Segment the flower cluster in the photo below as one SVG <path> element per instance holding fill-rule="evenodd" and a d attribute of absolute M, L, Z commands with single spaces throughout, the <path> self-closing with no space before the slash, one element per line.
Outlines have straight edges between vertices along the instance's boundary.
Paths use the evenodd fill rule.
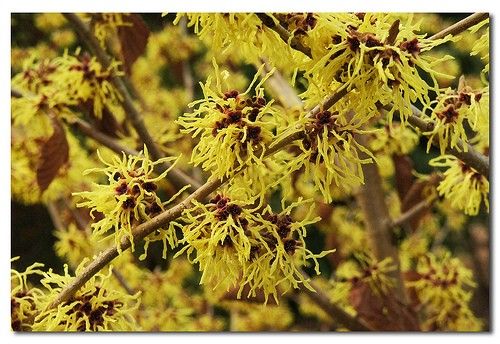
<path fill-rule="evenodd" d="M 440 183 L 437 189 L 440 195 L 450 200 L 452 206 L 462 210 L 468 215 L 477 215 L 483 201 L 489 213 L 489 202 L 488 198 L 489 190 L 489 182 L 487 178 L 454 156 L 448 155 L 444 155 L 433 159 L 428 163 L 432 166 L 441 167 L 446 167 L 447 169 L 444 173 L 444 178 Z"/>
<path fill-rule="evenodd" d="M 472 271 L 466 268 L 460 260 L 456 258 L 452 258 L 449 251 L 437 256 L 429 253 L 423 256 L 418 260 L 416 270 L 418 277 L 415 281 L 407 282 L 408 285 L 414 288 L 417 294 L 419 302 L 423 305 L 428 313 L 428 319 L 423 326 L 430 330 L 441 329 L 454 331 L 473 328 L 480 329 L 481 323 L 473 314 L 469 307 L 472 294 L 469 289 L 476 286 L 472 279 Z"/>
<path fill-rule="evenodd" d="M 357 89 L 361 94 L 359 99 L 366 103 L 380 104 L 391 108 L 387 116 L 391 126 L 394 112 L 398 111 L 404 124 L 411 113 L 410 104 L 419 101 L 424 104 L 430 103 L 429 92 L 439 90 L 436 77 L 439 73 L 434 70 L 433 66 L 450 58 L 446 56 L 436 61 L 428 58 L 424 53 L 450 39 L 432 40 L 416 33 L 419 24 L 414 24 L 410 18 L 400 25 L 402 20 L 395 14 L 366 14 L 330 14 L 319 16 L 316 25 L 307 32 L 306 45 L 312 47 L 312 59 L 307 69 L 306 77 L 309 83 L 316 86 L 303 93 L 306 98 L 317 97 L 318 89 L 327 94 L 344 84 Z M 432 81 L 429 85 L 418 72 L 417 67 L 427 73 Z"/>
<path fill-rule="evenodd" d="M 178 123 L 185 128 L 181 132 L 192 133 L 193 137 L 199 137 L 199 143 L 194 147 L 191 160 L 196 165 L 201 165 L 203 170 L 212 172 L 212 177 L 221 179 L 226 176 L 232 176 L 240 166 L 250 164 L 258 166 L 264 166 L 262 161 L 266 147 L 273 139 L 273 118 L 276 114 L 276 110 L 272 106 L 272 102 L 267 102 L 264 97 L 264 91 L 261 85 L 271 74 L 265 75 L 258 84 L 254 86 L 262 70 L 262 66 L 245 92 L 241 93 L 236 90 L 222 90 L 222 81 L 230 76 L 226 73 L 219 73 L 218 67 L 214 62 L 216 78 L 215 91 L 212 87 L 212 80 L 210 76 L 205 85 L 202 85 L 204 99 L 191 103 L 190 107 L 199 106 L 191 113 L 187 113 L 178 119 Z M 250 90 L 255 89 L 255 95 L 250 97 Z"/>
<path fill-rule="evenodd" d="M 325 110 L 317 112 L 313 118 L 305 118 L 301 120 L 304 124 L 304 138 L 298 142 L 298 154 L 289 161 L 288 169 L 290 173 L 305 167 L 304 173 L 311 178 L 315 186 L 322 194 L 326 202 L 332 202 L 332 187 L 338 187 L 346 191 L 353 187 L 364 183 L 362 164 L 372 163 L 375 158 L 370 151 L 358 142 L 358 136 L 367 133 L 361 128 L 361 123 L 356 121 L 347 113 L 332 112 Z"/>
<path fill-rule="evenodd" d="M 466 133 L 466 123 L 473 131 L 478 131 L 483 122 L 489 123 L 489 97 L 487 93 L 483 98 L 485 92 L 481 91 L 474 91 L 468 86 L 464 85 L 457 90 L 453 90 L 449 88 L 430 104 L 434 106 L 428 119 L 434 123 L 432 130 L 423 134 L 429 135 L 427 150 L 428 152 L 434 139 L 437 138 L 441 154 L 443 154 L 447 148 L 454 148 L 460 151 L 468 151 L 468 137 Z"/>
<path fill-rule="evenodd" d="M 118 69 L 119 63 L 114 60 L 108 68 L 103 68 L 95 57 L 91 57 L 87 54 L 81 54 L 78 48 L 74 56 L 65 51 L 64 55 L 51 60 L 27 60 L 22 72 L 16 75 L 12 84 L 40 96 L 43 102 L 37 106 L 43 109 L 42 105 L 49 109 L 61 110 L 66 106 L 78 105 L 87 106 L 92 110 L 95 116 L 101 117 L 104 106 L 108 106 L 114 110 L 119 109 L 120 93 L 111 85 L 111 78 L 121 73 Z"/>
<path fill-rule="evenodd" d="M 40 308 L 40 299 L 43 295 L 43 292 L 38 288 L 32 287 L 28 282 L 28 278 L 32 275 L 42 275 L 43 271 L 39 269 L 44 265 L 40 263 L 34 263 L 23 272 L 19 272 L 14 269 L 11 269 L 11 329 L 14 331 L 31 331 L 35 318 Z M 14 258 L 10 261 L 12 262 L 17 259 Z"/>
<path fill-rule="evenodd" d="M 154 162 L 150 160 L 147 148 L 144 145 L 144 151 L 137 156 L 127 156 L 123 153 L 122 159 L 115 155 L 110 162 L 104 161 L 98 152 L 99 158 L 107 166 L 103 168 L 96 168 L 85 171 L 86 174 L 93 173 L 104 173 L 108 179 L 106 184 L 94 184 L 94 190 L 73 193 L 85 200 L 81 202 L 76 206 L 90 208 L 92 218 L 100 217 L 101 219 L 91 225 L 95 234 L 99 236 L 103 235 L 112 230 L 114 234 L 116 245 L 119 246 L 123 238 L 129 238 L 133 249 L 134 243 L 132 233 L 133 227 L 158 215 L 164 210 L 164 206 L 176 197 L 164 203 L 156 193 L 158 187 L 157 183 L 164 179 L 175 163 L 156 176 L 154 171 L 156 167 L 160 167 L 167 162 L 176 161 L 178 158 L 163 158 Z M 154 235 L 157 240 L 163 240 L 165 251 L 167 240 L 171 247 L 175 246 L 177 240 L 174 231 L 158 231 Z"/>
<path fill-rule="evenodd" d="M 297 289 L 300 283 L 309 288 L 309 284 L 300 271 L 300 267 L 306 265 L 306 260 L 311 259 L 315 261 L 316 272 L 319 273 L 317 259 L 332 251 L 326 251 L 317 255 L 310 252 L 305 246 L 306 225 L 316 222 L 318 218 L 310 219 L 312 207 L 303 221 L 294 222 L 290 214 L 293 208 L 299 205 L 303 201 L 291 205 L 279 213 L 275 213 L 268 207 L 262 211 L 250 208 L 252 201 L 244 201 L 228 197 L 224 194 L 218 194 L 206 205 L 194 201 L 194 208 L 184 213 L 183 219 L 185 223 L 182 227 L 184 237 L 180 242 L 187 245 L 177 255 L 187 252 L 193 263 L 198 263 L 203 273 L 199 283 L 207 283 L 215 288 L 219 287 L 228 289 L 239 285 L 238 298 L 240 298 L 244 287 L 248 285 L 248 296 L 255 296 L 257 291 L 264 292 L 266 304 L 270 294 L 278 301 L 278 291 L 284 293 L 292 287 Z"/>
<path fill-rule="evenodd" d="M 53 308 L 44 308 L 37 317 L 36 321 L 32 328 L 33 331 L 128 331 L 135 329 L 135 321 L 130 313 L 139 306 L 139 293 L 132 296 L 109 287 L 109 283 L 112 271 L 111 266 L 108 274 L 97 274 L 80 289 L 68 300 Z M 62 290 L 74 277 L 69 274 L 67 265 L 63 275 L 58 275 L 51 270 L 43 273 L 44 277 L 40 281 L 47 290 L 46 296 L 49 301 Z M 85 260 L 76 270 L 77 275 L 83 269 Z"/>

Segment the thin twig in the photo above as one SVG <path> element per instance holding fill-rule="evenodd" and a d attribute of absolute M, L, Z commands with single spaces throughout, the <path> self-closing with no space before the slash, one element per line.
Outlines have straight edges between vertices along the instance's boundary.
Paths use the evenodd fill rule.
<path fill-rule="evenodd" d="M 392 221 L 389 225 L 390 228 L 393 228 L 401 226 L 405 224 L 411 220 L 416 216 L 423 210 L 429 207 L 431 203 L 427 200 L 423 200 L 402 214 L 396 219 Z"/>
<path fill-rule="evenodd" d="M 134 104 L 131 96 L 125 85 L 124 79 L 114 74 L 111 79 L 113 86 L 116 88 L 123 98 L 122 105 L 129 120 L 131 121 L 132 125 L 141 139 L 147 147 L 153 158 L 157 160 L 164 156 L 155 143 L 149 132 L 145 126 L 142 116 L 139 113 Z M 70 13 L 63 14 L 83 41 L 97 58 L 104 68 L 110 67 L 111 59 L 101 47 L 98 41 L 85 24 L 76 14 Z"/>
<path fill-rule="evenodd" d="M 446 28 L 441 31 L 430 37 L 431 40 L 444 38 L 448 35 L 456 35 L 466 30 L 484 20 L 489 18 L 489 13 L 475 13 Z"/>
<path fill-rule="evenodd" d="M 83 133 L 119 154 L 123 152 L 129 155 L 138 155 L 138 152 L 122 145 L 115 139 L 97 130 L 84 120 L 77 118 L 73 122 Z M 186 185 L 192 185 L 189 189 L 191 192 L 201 187 L 201 184 L 196 180 L 187 174 L 177 168 L 172 168 L 167 177 L 178 190 Z M 160 175 L 172 165 L 164 163 L 157 166 L 155 170 Z"/>
<path fill-rule="evenodd" d="M 294 37 L 291 36 L 290 32 L 286 29 L 280 24 L 275 22 L 270 16 L 264 13 L 256 13 L 256 14 L 265 26 L 272 30 L 276 32 L 285 43 L 290 44 L 290 47 L 305 54 L 308 57 L 312 58 L 311 49 L 305 46 L 298 40 Z"/>
<path fill-rule="evenodd" d="M 202 200 L 228 181 L 228 176 L 221 179 L 210 180 L 203 185 L 178 204 L 162 213 L 150 220 L 141 224 L 134 228 L 133 233 L 134 243 L 138 243 L 147 236 L 159 228 L 164 227 L 171 221 L 181 216 L 184 210 L 189 208 L 193 200 Z M 119 251 L 125 251 L 131 247 L 131 243 L 128 237 L 124 237 L 118 246 L 113 246 L 100 253 L 89 265 L 64 288 L 50 304 L 49 308 L 55 307 L 62 302 L 67 300 L 79 289 L 98 272 L 119 255 Z M 284 148 L 294 141 L 302 137 L 304 131 L 296 131 L 289 134 L 274 145 L 265 151 L 265 158 Z M 347 93 L 346 89 L 343 89 L 327 98 L 323 103 L 318 105 L 309 112 L 306 116 L 313 116 L 322 109 L 327 110 L 343 97 Z M 240 172 L 247 166 L 242 166 L 236 173 Z"/>

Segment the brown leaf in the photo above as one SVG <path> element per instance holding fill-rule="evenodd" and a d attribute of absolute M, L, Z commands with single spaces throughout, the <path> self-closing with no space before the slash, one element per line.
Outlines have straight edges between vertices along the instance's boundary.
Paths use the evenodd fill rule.
<path fill-rule="evenodd" d="M 385 43 L 389 45 L 393 45 L 395 43 L 397 36 L 399 33 L 399 27 L 400 21 L 398 18 L 391 26 L 389 30 L 389 34 L 387 38 Z"/>
<path fill-rule="evenodd" d="M 129 14 L 124 16 L 124 21 L 132 23 L 132 26 L 122 26 L 118 28 L 118 35 L 120 43 L 122 57 L 125 69 L 125 70 L 129 75 L 132 66 L 139 56 L 141 56 L 146 47 L 150 32 L 143 20 L 140 14 Z"/>
<path fill-rule="evenodd" d="M 101 119 L 96 119 L 96 125 L 99 130 L 108 135 L 117 138 L 119 137 L 118 132 L 123 132 L 122 127 L 114 116 L 109 110 L 106 106 L 103 109 Z"/>
<path fill-rule="evenodd" d="M 395 169 L 395 179 L 396 189 L 398 193 L 400 201 L 403 201 L 408 192 L 413 184 L 415 178 L 412 173 L 413 169 L 413 162 L 408 156 L 404 155 L 392 155 L 392 159 L 394 163 Z"/>
<path fill-rule="evenodd" d="M 352 306 L 356 309 L 358 316 L 369 324 L 372 329 L 384 331 L 419 331 L 419 326 L 415 314 L 406 306 L 397 300 L 393 293 L 381 294 L 374 293 L 368 284 L 360 280 L 353 284 L 349 297 Z"/>
<path fill-rule="evenodd" d="M 67 163 L 69 158 L 69 147 L 64 130 L 60 122 L 56 119 L 52 117 L 51 121 L 54 131 L 51 137 L 45 141 L 41 143 L 41 155 L 38 167 L 36 172 L 37 178 L 37 183 L 41 191 L 42 192 L 46 190 L 58 173 L 61 167 Z"/>

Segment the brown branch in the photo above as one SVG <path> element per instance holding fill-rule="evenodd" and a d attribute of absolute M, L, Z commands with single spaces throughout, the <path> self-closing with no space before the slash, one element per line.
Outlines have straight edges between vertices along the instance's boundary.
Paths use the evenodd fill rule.
<path fill-rule="evenodd" d="M 181 202 L 173 207 L 163 212 L 154 218 L 135 227 L 133 233 L 134 243 L 138 243 L 147 236 L 159 228 L 163 227 L 173 220 L 181 216 L 184 210 L 189 208 L 193 200 L 201 201 L 228 181 L 228 176 L 221 179 L 210 180 L 191 194 Z M 131 243 L 128 237 L 124 237 L 118 247 L 116 246 L 111 247 L 102 252 L 77 276 L 66 286 L 50 304 L 49 308 L 56 307 L 58 304 L 67 300 L 79 289 L 98 272 L 119 255 L 119 247 L 121 251 L 127 250 L 131 247 Z M 289 134 L 274 145 L 266 150 L 265 157 L 267 157 L 282 149 L 294 141 L 301 138 L 303 134 L 302 130 Z M 331 107 L 347 93 L 345 87 L 326 99 L 323 103 L 318 105 L 309 112 L 306 116 L 313 116 L 322 109 L 327 109 Z M 241 172 L 245 166 L 242 166 L 235 174 Z"/>
<path fill-rule="evenodd" d="M 391 222 L 390 221 L 389 228 L 393 228 L 401 226 L 405 224 L 411 220 L 416 216 L 420 215 L 421 211 L 429 207 L 430 206 L 430 202 L 428 200 L 424 200 L 418 203 L 410 209 L 402 214 L 396 219 Z"/>
<path fill-rule="evenodd" d="M 291 48 L 303 53 L 310 58 L 312 58 L 311 49 L 305 46 L 298 40 L 295 37 L 291 38 L 292 37 L 289 31 L 280 24 L 275 22 L 272 17 L 264 13 L 256 13 L 256 14 L 265 26 L 272 30 L 276 32 L 285 43 L 290 44 Z"/>
<path fill-rule="evenodd" d="M 489 13 L 475 13 L 446 28 L 430 37 L 431 40 L 444 38 L 448 35 L 456 35 L 462 32 L 479 23 L 484 20 L 489 18 Z"/>
<path fill-rule="evenodd" d="M 129 155 L 137 155 L 140 154 L 136 151 L 120 144 L 119 141 L 97 130 L 84 120 L 78 118 L 73 121 L 79 130 L 88 136 L 119 154 L 123 152 Z M 176 188 L 180 189 L 184 186 L 188 184 L 192 186 L 188 190 L 192 192 L 201 187 L 201 184 L 196 180 L 177 168 L 172 168 L 168 174 L 168 178 Z M 156 166 L 156 172 L 160 174 L 169 168 L 172 165 L 165 163 Z"/>
<path fill-rule="evenodd" d="M 362 168 L 364 176 L 364 185 L 362 185 L 357 195 L 358 202 L 363 212 L 366 224 L 365 228 L 369 237 L 374 256 L 379 261 L 387 257 L 391 257 L 396 269 L 390 274 L 396 282 L 396 292 L 400 301 L 407 305 L 407 298 L 399 263 L 399 253 L 397 248 L 393 243 L 393 233 L 389 224 L 392 222 L 390 217 L 388 208 L 385 200 L 381 177 L 376 164 L 363 164 Z M 366 137 L 360 135 L 356 135 L 359 143 L 364 146 L 367 146 Z M 366 153 L 360 152 L 361 158 L 369 158 Z"/>
<path fill-rule="evenodd" d="M 162 153 L 159 149 L 145 126 L 142 116 L 139 113 L 134 104 L 131 96 L 125 85 L 126 83 L 124 78 L 119 76 L 113 75 L 111 80 L 113 85 L 121 95 L 123 99 L 122 104 L 128 119 L 131 121 L 132 125 L 143 142 L 147 147 L 155 161 L 163 157 Z M 111 59 L 101 47 L 98 41 L 85 24 L 76 14 L 70 13 L 64 13 L 65 18 L 70 22 L 74 29 L 81 39 L 89 48 L 104 68 L 110 67 Z"/>

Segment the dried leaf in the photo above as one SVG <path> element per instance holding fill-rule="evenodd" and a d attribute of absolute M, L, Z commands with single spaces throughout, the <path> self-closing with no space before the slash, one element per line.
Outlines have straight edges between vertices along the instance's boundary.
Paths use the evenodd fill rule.
<path fill-rule="evenodd" d="M 108 108 L 104 106 L 101 119 L 98 119 L 96 125 L 99 130 L 108 135 L 117 138 L 119 137 L 118 132 L 123 132 L 122 126 L 119 123 L 114 116 L 108 109 Z"/>
<path fill-rule="evenodd" d="M 394 45 L 395 42 L 398 34 L 399 34 L 399 27 L 400 21 L 398 18 L 391 26 L 389 30 L 389 34 L 387 38 L 385 43 L 389 45 Z"/>
<path fill-rule="evenodd" d="M 412 173 L 413 169 L 413 162 L 408 156 L 404 155 L 393 155 L 392 158 L 395 168 L 395 182 L 400 201 L 403 201 L 408 192 L 412 186 L 414 182 L 414 177 Z"/>
<path fill-rule="evenodd" d="M 51 137 L 47 140 L 41 143 L 41 155 L 38 167 L 36 172 L 37 178 L 37 183 L 41 191 L 41 192 L 45 191 L 57 175 L 61 167 L 62 167 L 68 162 L 69 156 L 69 147 L 64 130 L 60 122 L 56 119 L 52 117 L 51 121 L 54 131 Z"/>
<path fill-rule="evenodd" d="M 122 26 L 118 28 L 118 35 L 121 48 L 121 52 L 125 70 L 129 75 L 133 64 L 137 59 L 138 57 L 142 55 L 146 47 L 150 31 L 142 19 L 141 14 L 130 14 L 125 16 L 124 21 L 131 23 L 133 24 L 130 26 Z"/>

